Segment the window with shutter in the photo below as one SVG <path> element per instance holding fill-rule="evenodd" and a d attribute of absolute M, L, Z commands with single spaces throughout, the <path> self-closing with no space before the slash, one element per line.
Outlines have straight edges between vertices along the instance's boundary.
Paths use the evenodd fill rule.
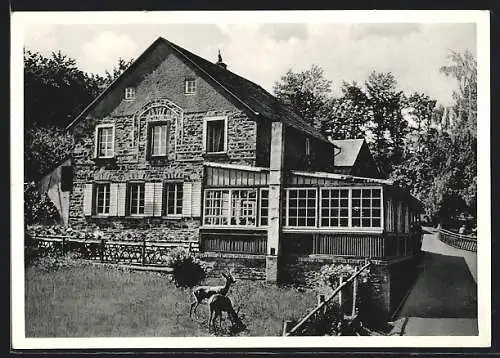
<path fill-rule="evenodd" d="M 129 214 L 133 216 L 136 215 L 144 215 L 145 205 L 145 183 L 129 183 L 129 198 L 128 202 Z"/>
<path fill-rule="evenodd" d="M 164 211 L 165 209 L 164 216 L 175 216 L 182 215 L 183 205 L 183 183 L 165 183 L 164 188 Z"/>
<path fill-rule="evenodd" d="M 110 183 L 95 183 L 95 201 L 94 205 L 95 209 L 95 213 L 98 215 L 110 215 Z"/>
<path fill-rule="evenodd" d="M 92 214 L 93 191 L 93 185 L 91 184 L 85 184 L 84 190 L 83 203 L 83 211 L 85 216 L 91 216 Z"/>
<path fill-rule="evenodd" d="M 192 196 L 191 209 L 191 213 L 192 217 L 200 217 L 201 215 L 201 199 L 202 201 L 201 192 L 201 182 L 193 182 L 192 185 Z"/>
<path fill-rule="evenodd" d="M 73 171 L 71 166 L 62 166 L 61 169 L 61 191 L 66 192 L 66 191 L 70 191 L 72 190 L 73 178 Z"/>

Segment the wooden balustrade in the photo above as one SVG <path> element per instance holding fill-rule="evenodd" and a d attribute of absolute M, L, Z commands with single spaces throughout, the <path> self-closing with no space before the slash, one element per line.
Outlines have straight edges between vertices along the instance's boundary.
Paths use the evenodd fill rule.
<path fill-rule="evenodd" d="M 225 233 L 224 234 L 218 233 L 202 233 L 200 236 L 200 251 L 205 252 L 212 252 L 235 253 L 265 255 L 267 251 L 267 238 L 265 234 L 247 234 Z"/>
<path fill-rule="evenodd" d="M 477 238 L 471 236 L 465 235 L 460 234 L 449 231 L 448 230 L 440 229 L 438 234 L 441 241 L 449 245 L 459 249 L 470 251 L 477 252 Z"/>

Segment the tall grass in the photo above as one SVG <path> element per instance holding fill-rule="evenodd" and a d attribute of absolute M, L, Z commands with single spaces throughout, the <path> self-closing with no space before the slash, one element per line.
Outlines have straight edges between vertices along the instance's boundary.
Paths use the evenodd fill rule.
<path fill-rule="evenodd" d="M 89 264 L 63 266 L 54 271 L 46 271 L 36 264 L 26 270 L 26 337 L 135 337 L 208 336 L 208 308 L 207 304 L 198 306 L 198 317 L 193 320 L 189 318 L 189 308 L 192 297 L 190 290 L 178 288 L 170 281 L 170 277 L 164 274 L 149 272 L 123 270 L 115 267 L 106 267 Z M 237 280 L 228 293 L 248 329 L 241 335 L 260 336 L 281 335 L 283 319 L 298 319 L 315 305 L 315 294 L 311 291 L 302 292 L 292 288 L 286 288 L 255 281 Z M 206 284 L 222 284 L 222 279 L 208 279 Z"/>

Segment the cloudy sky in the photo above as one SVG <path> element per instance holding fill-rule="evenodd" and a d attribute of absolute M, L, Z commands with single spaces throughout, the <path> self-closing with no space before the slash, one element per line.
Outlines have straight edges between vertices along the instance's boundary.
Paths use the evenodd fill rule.
<path fill-rule="evenodd" d="M 449 50 L 469 50 L 476 55 L 476 25 L 472 23 L 399 23 L 257 23 L 247 22 L 238 24 L 225 23 L 187 24 L 127 24 L 95 25 L 41 24 L 25 26 L 25 47 L 46 54 L 59 50 L 76 60 L 79 67 L 88 72 L 101 73 L 115 65 L 119 57 L 126 59 L 137 58 L 159 35 L 209 60 L 216 61 L 218 48 L 230 70 L 257 83 L 271 92 L 273 83 L 290 68 L 296 71 L 303 71 L 315 63 L 324 69 L 326 77 L 332 81 L 336 94 L 343 80 L 363 82 L 371 71 L 390 71 L 396 76 L 401 90 L 424 92 L 445 104 L 451 104 L 451 93 L 456 85 L 453 80 L 439 73 L 439 67 L 446 63 Z"/>

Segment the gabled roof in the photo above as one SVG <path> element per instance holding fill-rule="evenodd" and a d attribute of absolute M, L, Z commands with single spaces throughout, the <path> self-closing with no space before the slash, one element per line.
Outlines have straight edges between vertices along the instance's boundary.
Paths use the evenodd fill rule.
<path fill-rule="evenodd" d="M 220 87 L 230 96 L 240 103 L 256 117 L 263 117 L 273 121 L 279 121 L 302 132 L 326 142 L 328 142 L 327 138 L 318 130 L 306 122 L 287 105 L 281 102 L 275 97 L 258 85 L 248 80 L 181 47 L 160 37 L 151 45 L 112 83 L 88 106 L 78 115 L 74 121 L 67 126 L 67 129 L 71 128 L 74 124 L 84 117 L 105 94 L 111 91 L 124 75 L 136 68 L 138 63 L 143 61 L 151 51 L 159 45 L 164 44 L 170 47 L 183 58 L 200 70 L 201 74 L 213 81 Z"/>
<path fill-rule="evenodd" d="M 344 140 L 330 140 L 338 149 L 336 147 L 335 153 L 334 164 L 335 166 L 350 167 L 354 166 L 354 165 L 362 147 L 365 139 L 348 139 Z"/>

